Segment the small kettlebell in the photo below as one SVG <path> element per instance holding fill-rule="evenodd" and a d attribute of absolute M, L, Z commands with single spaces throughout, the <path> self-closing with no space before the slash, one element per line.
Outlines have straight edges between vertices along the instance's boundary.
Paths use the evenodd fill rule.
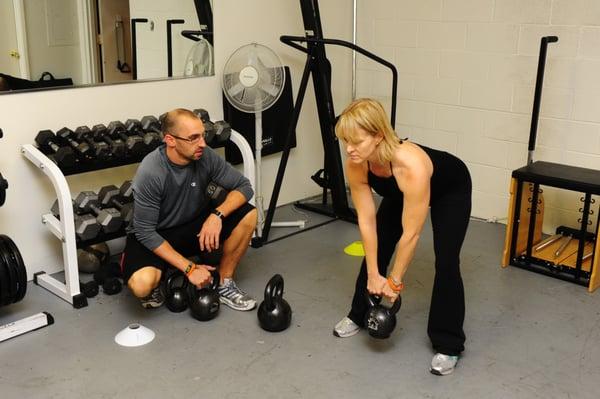
<path fill-rule="evenodd" d="M 187 289 L 188 293 L 189 306 L 193 317 L 200 321 L 207 321 L 216 317 L 220 308 L 220 301 L 219 294 L 217 290 L 220 282 L 220 274 L 216 271 L 211 272 L 213 278 L 212 282 L 209 286 L 198 289 L 192 284 L 189 284 Z"/>
<path fill-rule="evenodd" d="M 165 288 L 166 299 L 165 299 L 167 308 L 172 312 L 179 313 L 185 311 L 188 307 L 188 300 L 186 290 L 188 283 L 187 277 L 180 272 L 174 272 L 167 277 Z"/>
<path fill-rule="evenodd" d="M 400 295 L 392 305 L 390 309 L 385 306 L 377 303 L 367 290 L 366 297 L 369 305 L 369 309 L 366 314 L 364 323 L 367 327 L 370 335 L 375 338 L 382 339 L 388 338 L 393 331 L 396 325 L 396 313 L 400 310 L 402 301 Z"/>
<path fill-rule="evenodd" d="M 275 274 L 266 285 L 264 293 L 264 300 L 260 305 L 258 309 L 257 315 L 261 328 L 267 331 L 274 332 L 282 331 L 289 327 L 291 322 L 292 312 L 291 308 L 287 301 L 282 298 L 284 286 L 284 282 L 283 277 L 279 274 Z"/>

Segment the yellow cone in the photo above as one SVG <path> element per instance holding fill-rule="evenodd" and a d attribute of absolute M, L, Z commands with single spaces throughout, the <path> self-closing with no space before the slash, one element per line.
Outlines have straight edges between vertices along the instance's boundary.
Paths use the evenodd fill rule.
<path fill-rule="evenodd" d="M 361 257 L 365 256 L 364 249 L 361 241 L 355 241 L 350 244 L 344 248 L 344 251 L 347 255 Z"/>

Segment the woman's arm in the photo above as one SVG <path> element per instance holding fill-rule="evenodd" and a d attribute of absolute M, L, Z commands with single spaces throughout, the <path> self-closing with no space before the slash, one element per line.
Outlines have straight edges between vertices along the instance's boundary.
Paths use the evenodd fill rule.
<path fill-rule="evenodd" d="M 357 212 L 359 228 L 365 253 L 367 267 L 368 281 L 368 291 L 374 294 L 381 294 L 382 287 L 385 283 L 385 279 L 379 274 L 377 259 L 377 245 L 376 210 L 371 189 L 368 183 L 367 170 L 367 166 L 363 164 L 356 164 L 346 160 L 346 172 L 351 191 L 353 204 Z"/>
<path fill-rule="evenodd" d="M 430 184 L 431 172 L 429 166 L 421 159 L 413 159 L 409 164 L 402 168 L 400 173 L 394 172 L 398 185 L 404 196 L 404 201 L 402 217 L 402 222 L 403 232 L 397 246 L 396 257 L 394 261 L 392 269 L 389 275 L 396 282 L 401 282 L 406 271 L 412 259 L 429 209 L 430 193 Z"/>

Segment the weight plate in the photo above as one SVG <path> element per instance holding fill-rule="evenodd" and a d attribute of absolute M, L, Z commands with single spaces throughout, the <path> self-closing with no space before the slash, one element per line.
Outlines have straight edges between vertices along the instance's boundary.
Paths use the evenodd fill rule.
<path fill-rule="evenodd" d="M 5 265 L 6 275 L 8 282 L 8 300 L 7 305 L 15 302 L 14 300 L 16 297 L 18 289 L 18 280 L 17 269 L 14 264 L 8 248 L 3 237 L 0 237 L 0 258 Z"/>
<path fill-rule="evenodd" d="M 22 258 L 21 254 L 16 245 L 8 236 L 4 235 L 0 235 L 4 237 L 5 244 L 7 245 L 10 250 L 9 253 L 14 259 L 17 267 L 18 285 L 18 289 L 16 297 L 14 302 L 17 302 L 23 299 L 26 293 L 27 287 L 27 271 Z"/>
<path fill-rule="evenodd" d="M 12 303 L 10 296 L 10 287 L 8 267 L 7 263 L 4 259 L 3 252 L 0 248 L 0 306 L 3 306 Z"/>

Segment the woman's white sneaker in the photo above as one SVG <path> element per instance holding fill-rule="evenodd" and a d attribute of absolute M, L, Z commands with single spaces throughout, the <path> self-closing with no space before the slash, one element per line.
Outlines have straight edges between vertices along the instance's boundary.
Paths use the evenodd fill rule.
<path fill-rule="evenodd" d="M 458 356 L 453 356 L 447 355 L 440 353 L 434 355 L 431 363 L 430 372 L 433 374 L 442 376 L 447 375 L 453 372 L 456 366 L 458 360 Z"/>
<path fill-rule="evenodd" d="M 336 324 L 333 330 L 333 335 L 337 337 L 343 338 L 350 337 L 357 334 L 360 330 L 360 327 L 349 318 L 345 317 Z"/>

